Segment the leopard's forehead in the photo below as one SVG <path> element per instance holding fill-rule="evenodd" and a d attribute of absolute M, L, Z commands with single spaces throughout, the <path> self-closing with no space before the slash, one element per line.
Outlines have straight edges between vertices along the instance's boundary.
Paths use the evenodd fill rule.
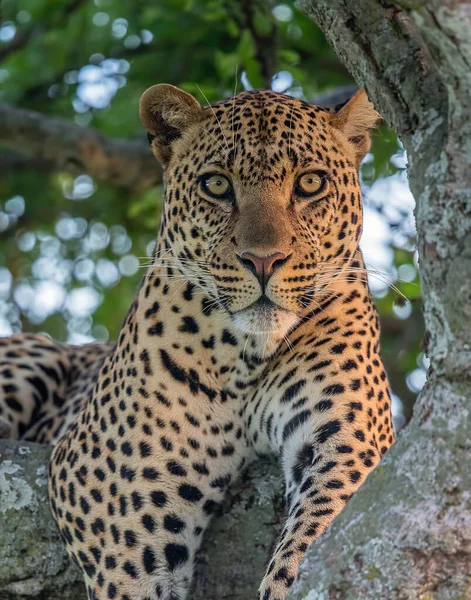
<path fill-rule="evenodd" d="M 256 181 L 261 178 L 277 181 L 283 181 L 286 174 L 293 170 L 311 166 L 313 162 L 324 163 L 327 146 L 336 153 L 335 140 L 328 126 L 330 118 L 330 111 L 284 94 L 264 90 L 243 92 L 205 108 L 205 118 L 194 133 L 193 151 L 197 149 L 197 154 L 193 155 L 193 162 L 213 163 L 231 171 L 235 170 L 243 181 Z"/>
<path fill-rule="evenodd" d="M 323 129 L 328 121 L 329 111 L 320 107 L 290 96 L 265 90 L 243 92 L 233 97 L 205 108 L 223 125 L 234 131 L 238 131 L 240 127 L 244 127 L 244 134 L 249 142 L 261 143 L 274 142 L 278 139 L 287 139 L 289 132 L 295 130 L 309 132 L 317 131 L 319 127 Z"/>
<path fill-rule="evenodd" d="M 279 114 L 287 110 L 297 110 L 301 113 L 318 112 L 329 113 L 329 109 L 323 108 L 289 95 L 267 90 L 252 90 L 241 92 L 225 100 L 221 100 L 211 105 L 213 108 L 229 110 L 232 111 L 234 106 L 237 108 L 243 107 L 251 108 L 256 111 L 264 110 L 265 109 L 279 112 Z"/>

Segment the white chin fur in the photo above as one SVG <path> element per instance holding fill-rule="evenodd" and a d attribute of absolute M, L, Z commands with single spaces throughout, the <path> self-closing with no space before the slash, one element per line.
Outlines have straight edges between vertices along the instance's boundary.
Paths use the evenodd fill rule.
<path fill-rule="evenodd" d="M 255 337 L 256 345 L 257 349 L 255 353 L 265 356 L 273 354 L 281 341 L 297 323 L 299 319 L 295 314 L 273 307 L 250 307 L 232 315 L 234 325 L 243 332 Z"/>

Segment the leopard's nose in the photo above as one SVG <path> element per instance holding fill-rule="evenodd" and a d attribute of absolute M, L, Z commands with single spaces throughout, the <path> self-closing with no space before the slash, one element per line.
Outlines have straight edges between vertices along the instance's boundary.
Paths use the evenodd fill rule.
<path fill-rule="evenodd" d="M 260 256 L 250 252 L 243 252 L 238 258 L 242 264 L 256 276 L 263 290 L 264 290 L 270 278 L 277 268 L 281 267 L 288 260 L 290 255 L 281 252 L 277 252 L 268 256 Z"/>

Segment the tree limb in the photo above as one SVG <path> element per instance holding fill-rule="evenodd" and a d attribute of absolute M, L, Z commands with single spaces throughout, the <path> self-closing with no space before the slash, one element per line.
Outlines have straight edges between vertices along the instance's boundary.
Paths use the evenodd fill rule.
<path fill-rule="evenodd" d="M 63 170 L 77 174 L 85 172 L 97 180 L 128 189 L 144 189 L 162 182 L 162 172 L 156 160 L 152 155 L 146 140 L 130 140 L 107 138 L 91 128 L 82 127 L 71 122 L 46 116 L 36 112 L 22 109 L 4 104 L 0 104 L 0 145 L 39 161 L 43 167 L 45 162 L 54 166 L 56 170 Z"/>
<path fill-rule="evenodd" d="M 0 439 L 0 599 L 5 600 L 85 600 L 86 595 L 82 574 L 68 558 L 57 527 L 52 517 L 47 498 L 47 467 L 52 447 Z M 256 597 L 256 591 L 264 572 L 267 559 L 281 529 L 283 494 L 282 475 L 272 463 L 262 463 L 252 466 L 242 479 L 229 492 L 221 517 L 214 520 L 206 536 L 198 561 L 191 600 L 245 600 Z M 250 543 L 250 560 L 246 551 Z"/>
<path fill-rule="evenodd" d="M 5 176 L 14 172 L 19 172 L 30 169 L 45 173 L 52 173 L 55 169 L 54 162 L 39 158 L 30 158 L 16 152 L 6 152 L 4 153 L 0 153 L 0 174 Z"/>

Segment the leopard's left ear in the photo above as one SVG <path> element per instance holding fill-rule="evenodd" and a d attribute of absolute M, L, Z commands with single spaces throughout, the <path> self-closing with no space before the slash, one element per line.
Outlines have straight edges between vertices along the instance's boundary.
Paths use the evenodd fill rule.
<path fill-rule="evenodd" d="M 330 123 L 344 134 L 355 149 L 357 167 L 365 155 L 369 150 L 371 145 L 370 130 L 375 127 L 378 122 L 381 118 L 368 98 L 364 90 L 360 90 L 344 105 L 338 110 L 333 112 Z"/>

